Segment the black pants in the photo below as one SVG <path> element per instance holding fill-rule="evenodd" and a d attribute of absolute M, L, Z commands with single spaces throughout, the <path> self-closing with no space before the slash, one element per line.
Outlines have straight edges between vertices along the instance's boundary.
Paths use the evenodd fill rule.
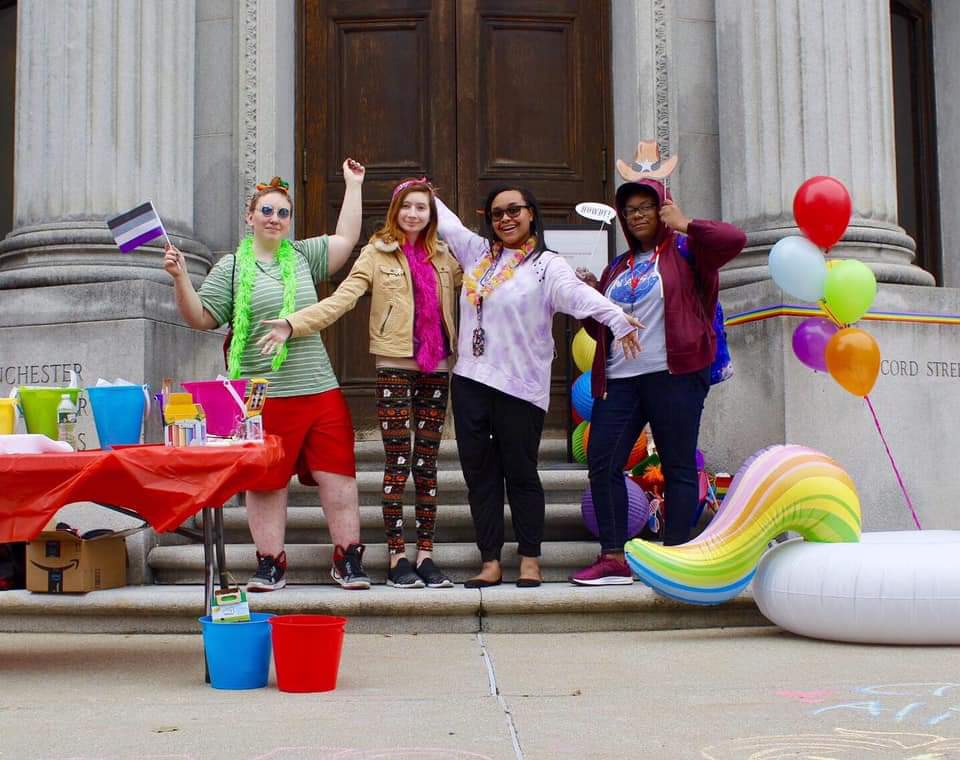
<path fill-rule="evenodd" d="M 535 405 L 470 379 L 454 375 L 450 384 L 459 458 L 466 483 L 477 543 L 483 561 L 499 560 L 504 540 L 504 483 L 511 508 L 513 525 L 520 556 L 539 557 L 543 533 L 545 509 L 544 494 L 538 471 L 538 456 L 545 415 L 544 411 Z"/>
<path fill-rule="evenodd" d="M 663 537 L 664 546 L 687 543 L 698 504 L 698 477 L 696 463 L 696 450 L 702 410 L 709 388 L 709 368 L 699 372 L 677 375 L 664 371 L 618 380 L 607 380 L 607 398 L 594 400 L 591 418 L 588 458 L 590 482 L 603 552 L 622 551 L 627 538 L 627 497 L 623 471 L 631 450 L 644 427 L 649 421 L 661 461 L 665 483 L 666 521 Z"/>

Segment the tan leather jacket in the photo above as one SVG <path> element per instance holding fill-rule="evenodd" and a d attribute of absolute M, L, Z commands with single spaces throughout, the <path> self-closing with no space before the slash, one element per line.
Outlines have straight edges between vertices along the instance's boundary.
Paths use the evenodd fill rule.
<path fill-rule="evenodd" d="M 370 353 L 387 357 L 413 357 L 414 298 L 409 264 L 398 243 L 388 243 L 378 239 L 363 248 L 350 272 L 333 294 L 317 303 L 292 314 L 287 317 L 293 329 L 293 337 L 298 337 L 322 330 L 354 307 L 359 299 L 369 291 L 372 296 L 369 327 Z M 454 317 L 456 308 L 455 289 L 461 282 L 462 270 L 444 242 L 438 240 L 436 253 L 431 261 L 439 279 L 443 322 L 453 352 L 456 348 L 457 341 Z"/>

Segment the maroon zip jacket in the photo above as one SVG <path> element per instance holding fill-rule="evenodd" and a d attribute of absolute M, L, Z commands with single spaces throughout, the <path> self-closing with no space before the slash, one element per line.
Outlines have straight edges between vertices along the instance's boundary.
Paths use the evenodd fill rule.
<path fill-rule="evenodd" d="M 716 349 L 716 339 L 712 325 L 719 291 L 719 269 L 741 252 L 747 240 L 744 232 L 732 224 L 696 219 L 690 222 L 686 235 L 691 262 L 684 259 L 677 249 L 676 233 L 660 222 L 657 243 L 664 243 L 657 264 L 662 279 L 664 298 L 664 327 L 668 369 L 673 375 L 695 372 L 711 365 Z M 607 356 L 613 336 L 606 326 L 591 319 L 583 320 L 583 328 L 598 342 L 592 368 L 592 394 L 594 398 L 605 397 Z M 618 217 L 631 250 L 642 251 L 638 241 L 630 232 L 622 216 L 624 202 L 642 186 L 656 191 L 660 206 L 664 203 L 665 193 L 662 183 L 654 180 L 642 180 L 636 183 L 626 183 L 618 189 L 616 199 Z M 604 294 L 609 283 L 627 267 L 630 250 L 607 265 L 596 288 Z M 644 336 L 641 329 L 640 340 L 642 345 Z"/>

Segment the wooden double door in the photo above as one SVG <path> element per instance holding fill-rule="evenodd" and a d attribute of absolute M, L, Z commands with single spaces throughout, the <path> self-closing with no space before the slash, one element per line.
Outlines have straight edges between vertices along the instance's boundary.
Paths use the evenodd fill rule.
<path fill-rule="evenodd" d="M 535 193 L 547 223 L 576 223 L 573 206 L 580 201 L 608 199 L 612 192 L 611 164 L 609 0 L 304 0 L 300 79 L 302 174 L 298 235 L 318 234 L 334 230 L 343 193 L 342 160 L 349 155 L 366 165 L 361 246 L 384 219 L 394 185 L 404 177 L 428 175 L 440 196 L 471 228 L 478 229 L 483 199 L 492 187 L 505 182 L 525 185 Z M 354 311 L 326 330 L 323 337 L 361 434 L 377 428 L 374 399 L 375 367 L 367 345 L 369 298 L 364 298 Z M 565 427 L 565 320 L 558 318 L 554 329 L 557 349 L 548 433 Z M 332 289 L 348 272 L 350 263 L 333 277 Z"/>

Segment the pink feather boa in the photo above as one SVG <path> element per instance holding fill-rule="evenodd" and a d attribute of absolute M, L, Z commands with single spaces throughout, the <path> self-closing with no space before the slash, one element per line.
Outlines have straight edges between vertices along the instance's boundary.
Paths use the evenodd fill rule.
<path fill-rule="evenodd" d="M 414 357 L 423 372 L 433 372 L 439 363 L 446 355 L 446 351 L 441 324 L 441 309 L 438 296 L 438 283 L 435 271 L 427 256 L 427 252 L 420 240 L 414 246 L 407 241 L 403 243 L 402 249 L 408 260 L 413 285 L 415 310 L 414 319 Z"/>

